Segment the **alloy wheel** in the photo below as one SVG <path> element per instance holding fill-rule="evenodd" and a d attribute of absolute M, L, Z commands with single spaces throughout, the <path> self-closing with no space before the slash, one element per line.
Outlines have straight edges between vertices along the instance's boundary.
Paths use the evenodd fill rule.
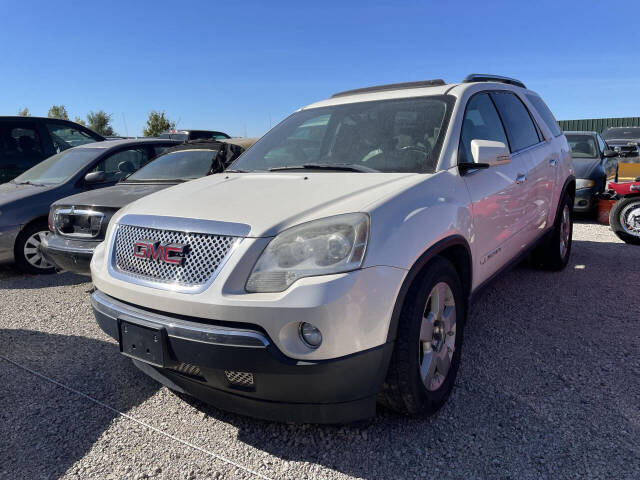
<path fill-rule="evenodd" d="M 456 307 L 453 293 L 449 285 L 444 282 L 439 282 L 433 288 L 428 296 L 424 310 L 421 325 L 419 343 L 419 362 L 420 374 L 423 384 L 428 391 L 434 391 L 441 387 L 446 378 L 450 368 L 455 348 L 456 332 Z"/>
<path fill-rule="evenodd" d="M 27 239 L 23 248 L 24 257 L 30 265 L 38 269 L 44 270 L 53 267 L 42 255 L 40 248 L 42 241 L 49 233 L 48 231 L 41 231 L 33 234 Z"/>
<path fill-rule="evenodd" d="M 567 254 L 569 248 L 571 233 L 571 216 L 569 206 L 565 205 L 563 209 L 562 214 L 560 229 L 560 255 L 563 260 Z"/>

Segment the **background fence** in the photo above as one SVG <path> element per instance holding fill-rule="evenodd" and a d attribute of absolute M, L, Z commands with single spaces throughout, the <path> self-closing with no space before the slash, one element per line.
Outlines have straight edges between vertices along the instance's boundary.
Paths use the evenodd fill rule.
<path fill-rule="evenodd" d="M 601 133 L 606 129 L 610 127 L 621 127 L 640 126 L 640 117 L 620 117 L 618 118 L 603 118 L 589 119 L 567 120 L 561 120 L 558 122 L 563 131 L 595 131 Z"/>

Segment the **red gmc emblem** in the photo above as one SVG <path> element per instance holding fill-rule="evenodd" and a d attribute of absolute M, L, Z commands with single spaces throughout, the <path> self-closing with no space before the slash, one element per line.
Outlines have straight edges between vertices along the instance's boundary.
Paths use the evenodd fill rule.
<path fill-rule="evenodd" d="M 138 258 L 152 260 L 173 265 L 182 265 L 185 260 L 185 256 L 188 251 L 188 245 L 175 243 L 167 244 L 158 241 L 140 240 L 133 245 L 133 255 Z"/>

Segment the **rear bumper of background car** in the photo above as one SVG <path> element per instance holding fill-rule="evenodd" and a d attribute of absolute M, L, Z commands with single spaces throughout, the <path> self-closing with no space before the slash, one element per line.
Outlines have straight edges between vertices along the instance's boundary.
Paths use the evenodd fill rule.
<path fill-rule="evenodd" d="M 0 226 L 0 263 L 12 263 L 14 260 L 14 251 L 15 241 L 23 225 L 16 225 L 14 226 Z"/>
<path fill-rule="evenodd" d="M 98 324 L 109 335 L 118 341 L 122 352 L 133 358 L 136 366 L 153 378 L 175 390 L 186 393 L 226 410 L 269 420 L 320 423 L 342 423 L 366 418 L 375 414 L 376 397 L 384 379 L 393 344 L 388 343 L 350 355 L 329 360 L 311 361 L 296 360 L 285 356 L 258 325 L 233 326 L 209 320 L 172 316 L 133 306 L 96 291 L 92 296 L 92 305 Z M 136 340 L 138 350 L 133 350 L 125 337 L 141 327 L 152 334 L 150 342 L 160 342 L 162 352 L 153 357 L 147 356 L 149 351 L 143 340 Z"/>
<path fill-rule="evenodd" d="M 51 234 L 41 243 L 41 251 L 46 259 L 60 269 L 83 275 L 91 276 L 90 267 L 90 263 L 94 250 L 101 240 L 88 240 L 68 239 L 55 234 Z"/>

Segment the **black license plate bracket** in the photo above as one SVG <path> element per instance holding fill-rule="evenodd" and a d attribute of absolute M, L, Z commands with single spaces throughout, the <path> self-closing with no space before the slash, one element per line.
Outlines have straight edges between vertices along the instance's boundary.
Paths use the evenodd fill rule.
<path fill-rule="evenodd" d="M 132 358 L 160 367 L 165 367 L 167 346 L 166 333 L 165 328 L 148 326 L 119 319 L 119 334 L 120 339 L 119 344 L 121 353 Z"/>

